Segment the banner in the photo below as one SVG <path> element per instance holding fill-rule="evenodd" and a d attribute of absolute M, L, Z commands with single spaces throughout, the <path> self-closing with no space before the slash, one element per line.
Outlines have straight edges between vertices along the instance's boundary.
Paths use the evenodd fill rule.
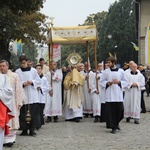
<path fill-rule="evenodd" d="M 61 58 L 61 45 L 55 44 L 53 46 L 53 60 L 56 62 L 60 60 Z M 47 51 L 42 58 L 44 58 L 44 60 L 48 62 L 49 61 L 49 57 L 48 56 L 49 54 L 47 53 L 49 53 L 47 48 Z"/>
<path fill-rule="evenodd" d="M 12 47 L 12 51 L 16 56 L 17 54 L 17 38 L 13 43 Z"/>
<path fill-rule="evenodd" d="M 56 44 L 54 45 L 53 46 L 53 60 L 56 62 L 61 59 L 61 45 Z"/>
<path fill-rule="evenodd" d="M 137 51 L 139 50 L 139 48 L 135 43 L 131 42 L 131 43 L 133 46 L 136 52 Z"/>
<path fill-rule="evenodd" d="M 17 40 L 17 49 L 20 55 L 22 55 L 22 41 L 21 38 L 18 42 Z"/>

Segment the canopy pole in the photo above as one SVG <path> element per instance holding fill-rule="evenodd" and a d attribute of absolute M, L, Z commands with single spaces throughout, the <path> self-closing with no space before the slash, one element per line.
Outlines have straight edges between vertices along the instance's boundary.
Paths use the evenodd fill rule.
<path fill-rule="evenodd" d="M 94 56 L 95 66 L 96 78 L 96 87 L 98 91 L 99 89 L 98 88 L 98 84 L 97 71 L 97 60 L 96 47 L 96 41 L 94 41 Z"/>
<path fill-rule="evenodd" d="M 50 61 L 52 64 L 53 58 L 53 43 L 51 43 L 50 46 Z M 52 86 L 52 72 L 51 74 L 51 88 Z"/>
<path fill-rule="evenodd" d="M 87 67 L 88 65 L 87 72 L 87 86 L 89 91 L 89 43 L 90 42 L 86 41 L 86 50 L 87 54 L 86 52 L 87 58 Z"/>
<path fill-rule="evenodd" d="M 51 25 L 50 31 L 50 35 L 51 35 L 50 39 L 49 48 L 49 70 L 51 73 L 50 65 L 51 67 L 51 63 L 53 60 L 53 47 L 52 34 L 52 27 Z M 52 73 L 51 76 L 51 80 L 50 78 L 51 84 L 51 88 L 52 86 Z"/>
<path fill-rule="evenodd" d="M 49 72 L 50 70 L 50 54 L 51 56 L 50 47 L 50 42 L 48 45 L 48 50 L 49 62 Z"/>

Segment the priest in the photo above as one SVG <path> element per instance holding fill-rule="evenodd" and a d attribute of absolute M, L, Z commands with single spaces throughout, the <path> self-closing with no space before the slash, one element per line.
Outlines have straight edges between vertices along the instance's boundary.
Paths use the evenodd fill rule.
<path fill-rule="evenodd" d="M 85 77 L 79 72 L 78 71 L 75 66 L 72 66 L 72 71 L 67 74 L 64 81 L 64 87 L 66 91 L 65 99 L 64 103 L 65 115 L 65 120 L 68 121 L 73 121 L 80 122 L 80 120 L 83 116 L 83 103 L 84 97 L 83 88 Z"/>
<path fill-rule="evenodd" d="M 124 107 L 124 117 L 125 117 L 127 122 L 130 122 L 130 118 L 133 118 L 135 124 L 139 124 L 140 115 L 141 109 L 141 90 L 144 88 L 145 84 L 145 79 L 143 75 L 137 70 L 137 64 L 134 63 L 131 68 L 131 71 L 127 73 L 126 74 L 127 79 L 128 83 L 128 85 L 125 90 Z"/>
<path fill-rule="evenodd" d="M 4 146 L 10 147 L 14 145 L 12 144 L 15 143 L 16 137 L 16 130 L 18 130 L 20 126 L 19 123 L 19 119 L 20 109 L 24 102 L 25 98 L 24 92 L 22 87 L 20 79 L 18 75 L 18 74 L 15 73 L 10 70 L 9 69 L 9 63 L 5 60 L 1 60 L 0 63 L 0 70 L 2 74 L 6 74 L 8 76 L 10 85 L 13 91 L 13 97 L 12 101 L 13 105 L 14 118 L 11 119 L 9 123 L 10 127 L 11 131 L 10 129 L 10 134 L 6 135 L 4 139 L 5 139 L 4 142 Z"/>
<path fill-rule="evenodd" d="M 4 138 L 4 133 L 5 135 L 9 134 L 9 128 L 8 124 L 10 119 L 13 118 L 12 105 L 12 99 L 13 93 L 11 88 L 10 87 L 8 77 L 6 75 L 0 74 L 0 117 L 1 115 L 0 120 L 0 150 L 2 150 L 3 146 Z"/>
<path fill-rule="evenodd" d="M 93 116 L 92 101 L 90 95 L 91 95 L 90 91 L 91 93 L 90 85 L 89 87 L 90 79 L 90 73 L 91 75 L 90 64 L 87 62 L 85 62 L 84 65 L 84 71 L 81 71 L 81 73 L 85 78 L 83 89 L 85 90 L 83 90 L 84 94 L 83 109 L 83 111 L 84 117 L 87 118 L 90 116 L 88 115 Z"/>
<path fill-rule="evenodd" d="M 45 106 L 44 112 L 45 116 L 47 116 L 46 124 L 47 123 L 48 123 L 52 121 L 52 116 L 53 118 L 55 123 L 59 122 L 58 121 L 58 117 L 62 115 L 62 96 L 61 91 L 62 93 L 61 86 L 63 77 L 62 75 L 62 71 L 61 69 L 57 69 L 56 62 L 52 61 L 50 63 L 50 71 L 45 74 L 47 75 L 45 75 L 48 81 L 49 85 L 49 89 L 50 89 L 48 94 L 47 95 L 47 100 Z"/>

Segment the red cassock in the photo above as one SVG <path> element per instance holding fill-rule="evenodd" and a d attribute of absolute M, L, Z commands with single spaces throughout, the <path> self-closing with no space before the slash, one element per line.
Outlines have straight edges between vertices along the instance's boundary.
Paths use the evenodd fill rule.
<path fill-rule="evenodd" d="M 10 119 L 11 119 L 15 116 L 13 116 L 9 114 L 10 110 L 3 104 L 1 100 L 0 101 L 0 128 L 1 126 L 2 130 L 5 130 L 5 135 L 9 134 L 9 126 L 7 125 Z"/>

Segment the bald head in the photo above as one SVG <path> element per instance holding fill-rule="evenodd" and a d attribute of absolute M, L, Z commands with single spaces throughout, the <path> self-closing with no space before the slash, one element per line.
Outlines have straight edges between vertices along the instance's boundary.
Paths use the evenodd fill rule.
<path fill-rule="evenodd" d="M 131 70 L 132 65 L 136 63 L 133 61 L 129 61 L 129 66 Z"/>
<path fill-rule="evenodd" d="M 135 63 L 133 63 L 131 67 L 131 70 L 134 72 L 138 71 L 137 70 L 137 64 Z"/>

